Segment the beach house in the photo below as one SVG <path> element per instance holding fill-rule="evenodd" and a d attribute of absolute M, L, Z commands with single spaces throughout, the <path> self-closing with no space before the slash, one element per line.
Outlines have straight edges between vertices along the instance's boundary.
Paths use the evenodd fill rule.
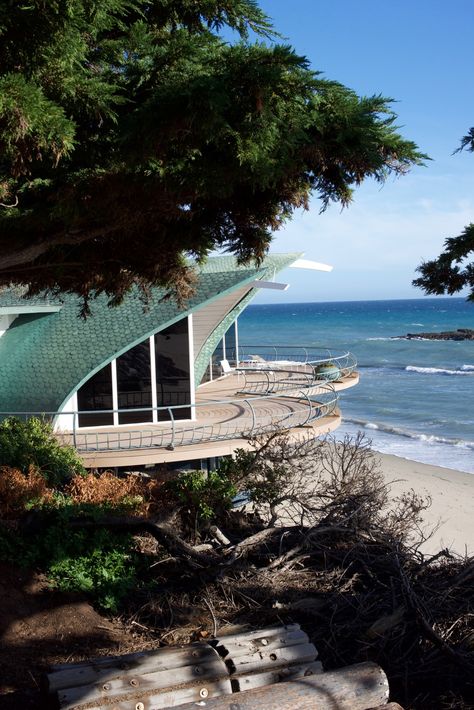
<path fill-rule="evenodd" d="M 118 307 L 110 307 L 104 294 L 91 303 L 91 315 L 85 320 L 79 317 L 80 299 L 75 295 L 25 297 L 17 288 L 0 292 L 0 416 L 48 417 L 60 439 L 75 446 L 88 467 L 129 467 L 174 462 L 207 460 L 232 453 L 238 447 L 250 446 L 249 438 L 278 428 L 290 432 L 291 437 L 320 436 L 335 429 L 339 424 L 338 391 L 358 383 L 355 360 L 350 353 L 334 353 L 283 343 L 249 346 L 238 341 L 238 316 L 261 288 L 286 288 L 274 281 L 277 272 L 289 266 L 312 266 L 297 254 L 270 255 L 260 264 L 239 265 L 231 255 L 212 258 L 197 268 L 195 292 L 181 308 L 164 290 L 154 289 L 145 304 L 139 291 L 132 291 Z"/>

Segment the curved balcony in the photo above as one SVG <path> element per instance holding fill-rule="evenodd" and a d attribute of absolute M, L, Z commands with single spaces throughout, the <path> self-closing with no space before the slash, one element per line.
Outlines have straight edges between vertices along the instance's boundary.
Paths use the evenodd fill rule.
<path fill-rule="evenodd" d="M 302 387 L 313 387 L 324 382 L 330 382 L 337 391 L 356 385 L 360 379 L 356 370 L 357 362 L 353 354 L 349 352 L 337 354 L 327 349 L 321 350 L 300 346 L 239 345 L 237 358 L 235 351 L 231 350 L 228 354 L 228 359 L 234 366 L 236 371 L 245 381 L 242 387 L 242 391 L 254 393 L 274 392 L 281 391 L 286 387 L 290 389 L 299 380 Z M 261 373 L 260 382 L 257 373 Z"/>
<path fill-rule="evenodd" d="M 67 437 L 80 453 L 103 451 L 118 451 L 148 448 L 161 448 L 169 450 L 199 444 L 234 439 L 250 438 L 277 429 L 286 430 L 311 424 L 334 413 L 338 399 L 332 385 L 319 385 L 316 401 L 305 390 L 297 391 L 293 389 L 290 396 L 269 394 L 254 396 L 241 396 L 230 399 L 208 399 L 195 404 L 155 408 L 159 419 L 165 417 L 168 421 L 155 424 L 100 428 L 94 431 L 74 428 L 72 432 L 60 432 L 61 438 Z M 192 410 L 192 419 L 182 420 L 182 413 Z M 127 409 L 127 413 L 145 411 L 138 409 Z"/>
<path fill-rule="evenodd" d="M 144 412 L 148 418 L 153 410 L 157 423 L 83 428 L 78 427 L 79 412 L 0 413 L 1 416 L 14 415 L 24 418 L 35 416 L 46 417 L 56 422 L 56 436 L 64 443 L 73 445 L 81 455 L 88 466 L 100 467 L 145 464 L 226 455 L 239 446 L 248 447 L 248 439 L 277 430 L 288 431 L 297 429 L 295 436 L 318 436 L 331 431 L 338 426 L 340 419 L 337 407 L 338 396 L 330 383 L 306 386 L 299 380 L 291 380 L 292 372 L 280 371 L 284 379 L 274 383 L 274 392 L 262 394 L 241 393 L 242 375 L 237 373 L 200 387 L 197 392 L 196 403 L 168 407 L 148 408 L 128 408 L 124 410 L 102 410 L 109 413 L 132 412 Z M 67 427 L 58 428 L 65 421 L 71 422 Z M 80 412 L 86 414 L 96 412 Z"/>

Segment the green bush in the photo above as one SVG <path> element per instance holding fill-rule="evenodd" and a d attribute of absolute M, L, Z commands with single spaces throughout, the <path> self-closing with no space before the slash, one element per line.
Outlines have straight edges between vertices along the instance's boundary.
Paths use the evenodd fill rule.
<path fill-rule="evenodd" d="M 34 417 L 24 421 L 14 417 L 9 417 L 0 423 L 0 466 L 4 465 L 19 469 L 26 474 L 32 465 L 40 471 L 50 485 L 56 486 L 61 485 L 69 480 L 76 474 L 85 472 L 82 462 L 74 448 L 60 444 L 54 435 L 52 427 L 50 423 Z"/>
<path fill-rule="evenodd" d="M 66 526 L 70 511 L 60 510 L 45 515 L 40 534 L 36 533 L 21 532 L 0 528 L 0 560 L 25 567 L 40 569 L 48 576 L 55 588 L 61 591 L 86 593 L 94 604 L 104 610 L 115 613 L 126 595 L 139 584 L 138 571 L 144 563 L 136 549 L 134 540 L 129 534 L 113 533 L 104 529 L 84 529 L 72 530 Z"/>
<path fill-rule="evenodd" d="M 230 508 L 237 491 L 236 487 L 229 478 L 214 471 L 206 475 L 199 471 L 192 471 L 181 474 L 178 478 L 165 483 L 166 491 L 193 516 L 203 520 L 208 520 L 217 516 Z"/>

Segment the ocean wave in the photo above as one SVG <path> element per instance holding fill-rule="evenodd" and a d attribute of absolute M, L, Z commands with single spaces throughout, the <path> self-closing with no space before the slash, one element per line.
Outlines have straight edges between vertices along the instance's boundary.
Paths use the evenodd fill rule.
<path fill-rule="evenodd" d="M 389 341 L 398 338 L 386 337 L 370 337 L 365 339 L 367 340 L 365 341 Z"/>
<path fill-rule="evenodd" d="M 430 444 L 441 444 L 474 450 L 474 441 L 468 441 L 461 439 L 431 435 L 414 432 L 397 427 L 381 423 L 377 423 L 369 421 L 344 417 L 343 422 L 347 422 L 368 430 L 376 430 L 384 433 L 402 437 Z"/>
<path fill-rule="evenodd" d="M 474 366 L 468 366 L 464 365 L 459 369 L 453 369 L 430 367 L 422 367 L 409 365 L 405 367 L 405 371 L 410 372 L 416 372 L 420 374 L 437 375 L 445 375 L 452 376 L 461 375 L 465 376 L 474 375 Z"/>

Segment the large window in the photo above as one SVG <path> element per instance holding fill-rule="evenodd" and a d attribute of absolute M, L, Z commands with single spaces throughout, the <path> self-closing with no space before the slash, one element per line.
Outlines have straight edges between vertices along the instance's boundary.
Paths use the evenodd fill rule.
<path fill-rule="evenodd" d="M 153 410 L 123 412 L 122 410 L 153 407 L 152 396 L 150 350 L 150 344 L 148 340 L 134 347 L 116 359 L 118 407 L 119 424 L 126 424 L 153 421 Z"/>
<path fill-rule="evenodd" d="M 155 352 L 157 395 L 157 407 L 172 407 L 189 404 L 191 400 L 190 383 L 189 336 L 187 318 L 184 319 L 155 335 Z M 173 415 L 175 419 L 187 419 L 191 416 L 189 408 L 173 409 Z M 169 419 L 169 412 L 159 412 L 161 419 Z"/>
<path fill-rule="evenodd" d="M 78 391 L 79 427 L 110 426 L 121 424 L 129 424 L 154 422 L 175 419 L 191 419 L 191 409 L 188 405 L 192 404 L 192 378 L 190 353 L 191 341 L 189 331 L 189 318 L 184 318 L 173 325 L 130 349 L 90 378 Z M 156 411 L 159 407 L 173 408 L 171 416 L 168 409 Z M 85 410 L 93 410 L 92 413 L 84 413 Z M 102 410 L 117 410 L 114 412 L 106 412 Z"/>
<path fill-rule="evenodd" d="M 91 426 L 100 426 L 113 425 L 114 421 L 113 413 L 102 410 L 113 410 L 113 398 L 111 364 L 103 368 L 89 379 L 78 391 L 79 426 L 84 427 Z M 82 413 L 90 410 L 96 410 L 90 413 Z"/>

